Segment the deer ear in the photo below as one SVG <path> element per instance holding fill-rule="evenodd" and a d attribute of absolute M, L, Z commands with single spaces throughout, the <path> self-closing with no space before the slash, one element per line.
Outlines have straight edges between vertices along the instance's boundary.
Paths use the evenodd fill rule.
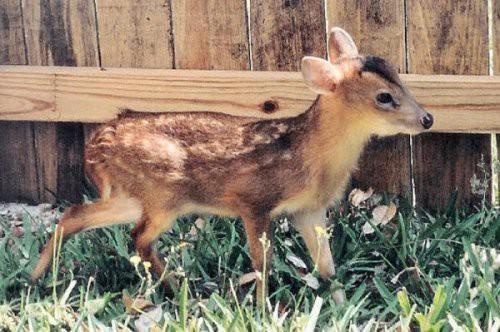
<path fill-rule="evenodd" d="M 344 76 L 338 67 L 321 58 L 307 56 L 302 59 L 301 69 L 304 80 L 311 90 L 319 94 L 325 94 L 332 93 L 337 85 Z"/>
<path fill-rule="evenodd" d="M 329 47 L 328 52 L 329 58 L 332 63 L 336 61 L 341 57 L 354 57 L 358 56 L 358 50 L 351 36 L 344 30 L 338 27 L 335 27 L 331 29 L 329 37 Z"/>

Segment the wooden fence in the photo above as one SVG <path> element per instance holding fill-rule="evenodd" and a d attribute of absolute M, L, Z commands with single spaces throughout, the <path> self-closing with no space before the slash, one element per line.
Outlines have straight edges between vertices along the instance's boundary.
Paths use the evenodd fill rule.
<path fill-rule="evenodd" d="M 152 71 L 46 68 L 3 66 L 0 70 L 0 119 L 26 121 L 0 121 L 0 200 L 38 202 L 59 199 L 80 200 L 83 187 L 82 155 L 85 139 L 95 125 L 81 122 L 100 122 L 116 113 L 118 107 L 129 102 L 146 110 L 150 107 L 203 107 L 204 103 L 193 103 L 192 91 L 206 87 L 186 84 L 186 90 L 171 91 L 171 80 L 193 77 L 225 83 L 229 92 L 225 98 L 234 98 L 234 79 L 247 80 L 253 89 L 241 92 L 244 106 L 237 113 L 258 113 L 263 101 L 279 99 L 278 116 L 297 113 L 312 97 L 294 73 L 246 73 L 242 71 L 297 71 L 303 55 L 326 56 L 326 32 L 332 26 L 342 26 L 353 35 L 362 53 L 381 55 L 397 65 L 401 73 L 415 74 L 486 75 L 500 72 L 500 41 L 494 41 L 500 33 L 500 0 L 494 0 L 126 0 L 1 0 L 0 5 L 0 65 L 104 67 L 222 70 L 240 71 L 235 72 Z M 408 195 L 414 190 L 417 204 L 426 208 L 438 208 L 445 205 L 453 192 L 458 191 L 458 201 L 469 205 L 478 199 L 471 190 L 470 179 L 482 171 L 477 167 L 481 160 L 491 166 L 492 158 L 491 132 L 499 131 L 499 79 L 468 76 L 422 76 L 406 75 L 405 79 L 419 98 L 437 114 L 436 128 L 447 133 L 432 133 L 412 138 L 404 135 L 372 142 L 361 160 L 359 170 L 353 177 L 354 185 Z M 278 77 L 286 82 L 290 90 L 280 88 L 258 89 Z M 162 84 L 151 102 L 151 77 L 164 77 Z M 186 99 L 178 104 L 165 100 L 174 93 Z M 493 1 L 493 14 L 488 12 L 489 1 Z M 127 84 L 127 93 L 119 89 Z M 230 106 L 222 111 L 232 112 Z"/>

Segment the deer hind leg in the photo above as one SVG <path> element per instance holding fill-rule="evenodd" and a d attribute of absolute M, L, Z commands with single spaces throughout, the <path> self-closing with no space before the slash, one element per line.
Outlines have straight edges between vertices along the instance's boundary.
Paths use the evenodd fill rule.
<path fill-rule="evenodd" d="M 35 281 L 45 272 L 50 264 L 57 242 L 66 240 L 69 236 L 78 232 L 90 229 L 103 227 L 111 225 L 137 221 L 142 214 L 142 207 L 139 201 L 133 198 L 123 197 L 115 197 L 108 200 L 100 201 L 91 204 L 79 205 L 74 205 L 66 211 L 59 222 L 55 232 L 44 248 L 37 264 L 31 275 L 31 280 Z"/>
<path fill-rule="evenodd" d="M 296 216 L 294 222 L 294 226 L 301 235 L 309 251 L 310 255 L 316 266 L 321 277 L 327 280 L 335 275 L 335 266 L 326 232 L 325 210 L 321 209 L 310 213 L 304 213 Z M 338 289 L 334 291 L 333 297 L 336 303 L 344 303 L 345 295 L 342 289 Z"/>
<path fill-rule="evenodd" d="M 270 269 L 273 249 L 273 235 L 271 221 L 269 215 L 258 215 L 250 213 L 242 215 L 243 221 L 248 243 L 250 256 L 254 270 L 262 277 L 256 279 L 256 290 L 257 302 L 261 305 L 265 305 L 265 297 L 267 294 L 267 289 L 264 288 L 264 282 L 267 282 Z M 261 239 L 264 234 L 265 233 L 270 245 L 266 252 L 264 252 L 264 247 Z M 264 269 L 264 258 L 265 260 L 265 272 Z"/>
<path fill-rule="evenodd" d="M 153 245 L 160 235 L 172 227 L 176 219 L 176 215 L 164 211 L 160 211 L 155 213 L 147 211 L 143 214 L 142 218 L 132 231 L 132 236 L 137 250 L 142 260 L 150 262 L 154 271 L 158 277 L 162 276 L 165 266 L 163 262 L 158 255 L 158 253 L 154 250 Z M 165 276 L 163 282 L 169 295 L 174 295 L 174 290 L 178 288 L 178 284 L 176 279 L 170 276 Z"/>

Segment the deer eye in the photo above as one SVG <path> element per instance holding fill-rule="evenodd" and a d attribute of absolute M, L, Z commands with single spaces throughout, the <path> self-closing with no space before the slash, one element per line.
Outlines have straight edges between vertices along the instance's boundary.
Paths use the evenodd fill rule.
<path fill-rule="evenodd" d="M 376 97 L 377 102 L 381 104 L 390 104 L 394 103 L 394 100 L 391 94 L 389 93 L 384 92 L 379 94 Z"/>

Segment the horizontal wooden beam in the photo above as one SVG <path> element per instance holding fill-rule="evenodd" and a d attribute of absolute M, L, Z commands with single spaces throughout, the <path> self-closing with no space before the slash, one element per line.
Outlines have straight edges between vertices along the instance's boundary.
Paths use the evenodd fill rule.
<path fill-rule="evenodd" d="M 300 74 L 295 72 L 206 71 L 190 70 L 123 69 L 15 66 L 0 66 L 0 120 L 58 121 L 73 122 L 104 122 L 116 117 L 122 108 L 130 108 L 145 112 L 192 111 L 214 111 L 243 116 L 254 116 L 264 118 L 286 117 L 298 114 L 306 109 L 316 96 L 302 82 Z M 500 132 L 500 77 L 478 76 L 412 75 L 402 75 L 403 80 L 407 83 L 417 100 L 425 106 L 435 117 L 434 131 L 477 133 Z"/>

